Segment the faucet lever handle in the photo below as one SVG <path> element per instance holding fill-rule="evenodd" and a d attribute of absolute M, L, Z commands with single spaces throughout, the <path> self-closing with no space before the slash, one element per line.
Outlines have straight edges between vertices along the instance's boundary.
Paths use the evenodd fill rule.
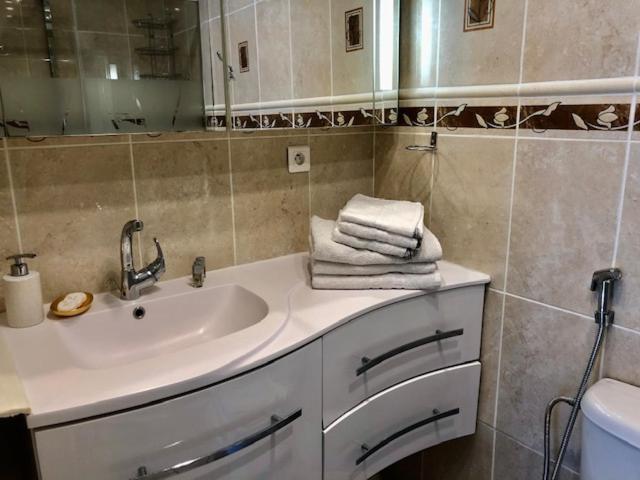
<path fill-rule="evenodd" d="M 155 237 L 154 236 L 153 240 L 155 244 L 157 252 L 157 259 L 161 259 L 164 258 L 163 252 L 160 244 L 157 238 Z"/>

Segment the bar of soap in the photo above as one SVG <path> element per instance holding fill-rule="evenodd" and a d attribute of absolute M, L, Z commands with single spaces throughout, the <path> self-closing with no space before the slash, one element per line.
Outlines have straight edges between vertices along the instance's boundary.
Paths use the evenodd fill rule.
<path fill-rule="evenodd" d="M 57 310 L 61 312 L 67 312 L 72 311 L 78 308 L 84 304 L 87 299 L 87 295 L 82 292 L 74 292 L 65 295 L 64 299 L 59 302 L 57 306 Z"/>

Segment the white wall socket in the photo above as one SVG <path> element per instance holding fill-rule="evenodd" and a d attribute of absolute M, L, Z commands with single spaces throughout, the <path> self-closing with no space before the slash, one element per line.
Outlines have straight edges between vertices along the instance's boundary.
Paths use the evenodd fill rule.
<path fill-rule="evenodd" d="M 306 172 L 310 171 L 310 146 L 289 146 L 288 149 L 288 168 L 290 173 Z"/>

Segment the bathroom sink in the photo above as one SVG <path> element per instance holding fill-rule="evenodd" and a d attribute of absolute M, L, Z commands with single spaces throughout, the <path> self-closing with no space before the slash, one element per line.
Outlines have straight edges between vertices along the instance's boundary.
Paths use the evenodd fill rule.
<path fill-rule="evenodd" d="M 227 336 L 257 324 L 267 316 L 269 308 L 263 299 L 241 286 L 232 284 L 210 288 L 203 288 L 165 297 L 131 302 L 88 314 L 72 319 L 55 322 L 55 332 L 75 363 L 84 368 L 94 369 L 107 368 L 161 355 Z"/>

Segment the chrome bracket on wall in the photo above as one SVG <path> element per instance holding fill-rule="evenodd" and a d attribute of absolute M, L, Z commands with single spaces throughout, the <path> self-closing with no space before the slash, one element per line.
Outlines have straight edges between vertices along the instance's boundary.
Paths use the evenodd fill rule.
<path fill-rule="evenodd" d="M 410 145 L 406 147 L 407 150 L 414 151 L 437 151 L 437 141 L 438 133 L 434 131 L 435 132 L 431 132 L 430 141 L 429 145 Z"/>

